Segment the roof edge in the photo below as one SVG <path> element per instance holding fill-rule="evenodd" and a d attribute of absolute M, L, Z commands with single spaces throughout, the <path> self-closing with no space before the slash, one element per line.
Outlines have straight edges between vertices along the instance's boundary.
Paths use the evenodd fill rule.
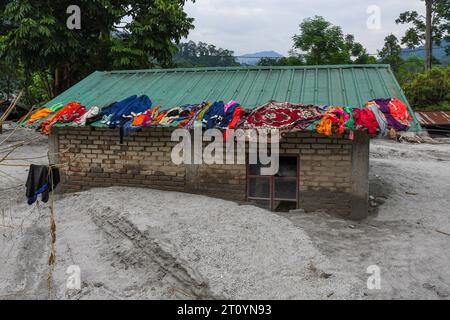
<path fill-rule="evenodd" d="M 383 69 L 390 68 L 390 64 L 348 64 L 346 65 L 320 65 L 298 66 L 256 66 L 224 67 L 211 67 L 189 68 L 181 68 L 159 69 L 147 69 L 125 70 L 97 71 L 97 72 L 114 74 L 127 73 L 147 73 L 170 72 L 191 72 L 214 71 L 228 71 L 251 70 L 293 70 L 316 69 L 345 69 L 368 68 L 378 68 Z"/>

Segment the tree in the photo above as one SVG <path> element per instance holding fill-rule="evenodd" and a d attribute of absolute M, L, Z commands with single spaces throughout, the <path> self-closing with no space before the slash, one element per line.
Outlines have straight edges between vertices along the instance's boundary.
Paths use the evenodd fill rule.
<path fill-rule="evenodd" d="M 176 45 L 193 27 L 193 21 L 183 10 L 186 0 L 82 0 L 76 1 L 81 10 L 81 29 L 69 30 L 66 23 L 69 16 L 66 12 L 68 7 L 72 4 L 73 0 L 46 1 L 34 0 L 5 0 L 0 5 L 0 58 L 10 65 L 18 65 L 24 70 L 24 84 L 25 88 L 33 82 L 33 77 L 37 74 L 48 89 L 51 96 L 58 94 L 95 70 L 103 70 L 133 68 L 148 68 L 157 65 L 164 67 L 172 64 L 172 56 L 176 50 Z"/>
<path fill-rule="evenodd" d="M 384 47 L 377 53 L 380 58 L 382 63 L 390 64 L 394 72 L 397 72 L 402 62 L 401 54 L 402 50 L 401 45 L 400 47 L 398 38 L 395 35 L 391 34 L 384 39 Z"/>
<path fill-rule="evenodd" d="M 399 66 L 399 67 L 395 74 L 400 84 L 403 86 L 409 83 L 414 79 L 417 74 L 425 71 L 425 67 L 424 60 L 421 58 L 416 56 L 412 56 L 403 61 Z"/>
<path fill-rule="evenodd" d="M 17 70 L 16 70 L 11 66 L 7 64 L 0 61 L 0 99 L 10 100 L 11 96 L 17 91 L 17 85 L 18 85 L 16 76 Z"/>
<path fill-rule="evenodd" d="M 233 51 L 216 47 L 216 46 L 202 42 L 196 43 L 192 41 L 185 43 L 180 43 L 177 47 L 177 52 L 174 56 L 173 61 L 177 66 L 186 67 L 221 67 L 234 66 L 238 65 Z"/>
<path fill-rule="evenodd" d="M 261 58 L 258 63 L 257 65 L 260 66 L 298 66 L 305 65 L 304 60 L 299 56 L 287 56 L 289 57 L 273 58 Z"/>
<path fill-rule="evenodd" d="M 300 25 L 300 34 L 293 37 L 295 48 L 301 50 L 304 54 L 305 59 L 307 64 L 315 65 L 326 64 L 340 64 L 361 63 L 373 62 L 375 59 L 370 59 L 368 53 L 361 44 L 355 41 L 353 35 L 344 35 L 341 27 L 333 25 L 320 16 L 316 16 L 313 18 L 306 18 Z"/>
<path fill-rule="evenodd" d="M 411 24 L 412 26 L 406 31 L 405 35 L 402 39 L 402 44 L 406 45 L 410 48 L 414 48 L 420 45 L 425 45 L 426 51 L 426 57 L 425 62 L 427 70 L 432 68 L 432 60 L 433 42 L 440 46 L 443 39 L 449 39 L 450 31 L 450 0 L 421 0 L 425 2 L 426 10 L 426 16 L 419 15 L 418 11 L 408 11 L 401 13 L 398 19 L 396 19 L 396 24 Z M 450 52 L 450 46 L 447 46 L 447 52 Z"/>
<path fill-rule="evenodd" d="M 305 65 L 305 60 L 303 55 L 294 50 L 290 50 L 287 57 L 275 58 L 266 57 L 260 59 L 257 65 L 260 66 L 298 66 Z"/>
<path fill-rule="evenodd" d="M 404 92 L 415 109 L 448 109 L 450 106 L 450 66 L 445 69 L 441 68 L 434 68 L 430 70 L 427 70 L 422 73 L 415 74 L 411 81 L 403 85 Z"/>

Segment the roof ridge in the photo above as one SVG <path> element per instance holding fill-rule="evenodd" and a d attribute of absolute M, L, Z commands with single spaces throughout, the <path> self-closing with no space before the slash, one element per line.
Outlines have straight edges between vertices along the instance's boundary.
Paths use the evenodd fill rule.
<path fill-rule="evenodd" d="M 389 64 L 356 64 L 354 65 L 349 64 L 345 65 L 316 65 L 294 66 L 253 66 L 219 67 L 205 67 L 189 68 L 151 69 L 122 70 L 100 71 L 98 72 L 107 73 L 147 73 L 170 72 L 194 72 L 217 71 L 228 71 L 251 70 L 291 70 L 314 69 L 346 69 L 369 68 L 389 68 Z"/>

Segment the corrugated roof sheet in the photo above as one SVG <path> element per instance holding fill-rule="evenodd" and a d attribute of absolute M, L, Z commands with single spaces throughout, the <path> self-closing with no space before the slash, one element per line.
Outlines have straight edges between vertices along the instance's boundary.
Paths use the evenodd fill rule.
<path fill-rule="evenodd" d="M 450 112 L 440 111 L 418 111 L 416 112 L 415 113 L 416 117 L 421 125 L 425 126 L 430 125 L 450 125 Z"/>
<path fill-rule="evenodd" d="M 89 107 L 96 105 L 102 107 L 132 95 L 147 94 L 155 105 L 162 105 L 165 109 L 186 104 L 199 103 L 203 101 L 236 100 L 245 108 L 253 108 L 264 104 L 271 100 L 284 102 L 325 105 L 362 107 L 366 101 L 377 98 L 395 98 L 407 102 L 405 97 L 389 66 L 390 65 L 326 65 L 324 66 L 275 67 L 192 68 L 188 69 L 156 69 L 123 71 L 95 72 L 51 101 L 46 105 L 51 105 L 59 102 L 66 103 L 76 100 Z M 412 130 L 421 130 L 415 118 Z"/>

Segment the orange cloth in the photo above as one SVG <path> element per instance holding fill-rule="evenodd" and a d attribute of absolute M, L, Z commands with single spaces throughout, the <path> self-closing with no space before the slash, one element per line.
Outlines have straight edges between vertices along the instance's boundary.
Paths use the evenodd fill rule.
<path fill-rule="evenodd" d="M 324 116 L 321 121 L 317 124 L 316 129 L 317 133 L 323 134 L 327 136 L 332 136 L 333 132 L 337 134 L 345 134 L 345 121 L 344 112 L 342 108 L 338 107 L 333 107 L 326 111 Z"/>
<path fill-rule="evenodd" d="M 51 127 L 62 117 L 67 114 L 72 113 L 81 107 L 81 104 L 78 102 L 72 102 L 68 104 L 54 115 L 40 124 L 39 128 L 41 128 L 42 132 L 43 133 L 48 135 L 50 132 Z"/>
<path fill-rule="evenodd" d="M 53 113 L 53 110 L 49 108 L 45 108 L 38 110 L 38 111 L 31 115 L 29 121 L 28 120 L 27 124 L 30 125 L 39 120 L 48 116 L 52 113 Z"/>
<path fill-rule="evenodd" d="M 399 120 L 402 124 L 406 121 L 412 121 L 412 119 L 406 105 L 401 101 L 396 99 L 392 99 L 389 104 L 389 109 L 391 114 L 395 119 Z"/>
<path fill-rule="evenodd" d="M 151 126 L 155 126 L 159 124 L 160 121 L 164 118 L 167 113 L 167 111 L 162 111 L 156 118 L 155 120 L 150 123 Z"/>
<path fill-rule="evenodd" d="M 322 134 L 326 136 L 331 136 L 332 134 L 332 120 L 325 116 L 317 125 L 316 127 L 316 131 L 320 134 Z"/>
<path fill-rule="evenodd" d="M 144 114 L 143 114 L 133 117 L 133 121 L 132 125 L 135 127 L 138 126 L 142 126 L 146 115 Z"/>

